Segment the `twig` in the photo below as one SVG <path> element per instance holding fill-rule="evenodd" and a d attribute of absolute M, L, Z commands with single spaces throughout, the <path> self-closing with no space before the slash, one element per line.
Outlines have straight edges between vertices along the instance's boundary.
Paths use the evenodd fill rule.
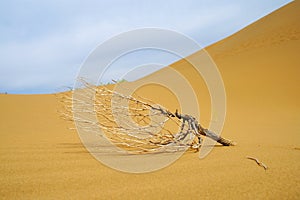
<path fill-rule="evenodd" d="M 258 165 L 262 167 L 266 170 L 269 168 L 265 165 L 265 164 L 261 162 L 256 158 L 247 156 L 246 158 L 252 160 L 254 160 Z"/>

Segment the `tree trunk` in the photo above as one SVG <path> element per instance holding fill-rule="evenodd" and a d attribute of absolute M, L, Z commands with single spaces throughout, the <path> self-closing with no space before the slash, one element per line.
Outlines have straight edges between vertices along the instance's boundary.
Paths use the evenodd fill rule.
<path fill-rule="evenodd" d="M 207 129 L 201 129 L 203 130 L 199 132 L 200 134 L 208 137 L 216 141 L 224 146 L 232 146 L 236 145 L 235 142 L 231 141 L 221 137 L 221 136 L 216 135 L 215 133 Z"/>
<path fill-rule="evenodd" d="M 196 136 L 200 139 L 200 135 L 202 135 L 208 137 L 225 146 L 232 146 L 236 145 L 236 143 L 232 141 L 226 139 L 219 136 L 213 132 L 209 130 L 202 127 L 200 123 L 192 116 L 188 115 L 182 115 L 178 113 L 178 110 L 176 110 L 176 112 L 174 114 L 168 111 L 167 112 L 168 115 L 172 117 L 176 117 L 183 120 L 183 126 L 186 121 L 195 132 Z"/>

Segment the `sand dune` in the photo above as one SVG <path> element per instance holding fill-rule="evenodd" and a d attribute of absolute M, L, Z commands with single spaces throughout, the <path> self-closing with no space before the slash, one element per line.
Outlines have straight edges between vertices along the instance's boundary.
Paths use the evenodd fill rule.
<path fill-rule="evenodd" d="M 300 1 L 294 1 L 233 35 L 206 48 L 215 61 L 222 75 L 227 95 L 227 116 L 222 136 L 238 141 L 238 147 L 217 147 L 205 158 L 199 161 L 197 153 L 188 152 L 172 165 L 159 171 L 146 174 L 126 174 L 111 169 L 101 164 L 88 153 L 80 142 L 76 132 L 68 129 L 72 124 L 60 119 L 57 111 L 60 107 L 55 95 L 0 95 L 1 118 L 0 129 L 0 199 L 7 199 L 171 199 L 299 199 L 300 193 L 300 161 L 300 126 L 299 63 L 300 41 Z M 201 116 L 201 123 L 207 126 L 210 118 L 210 104 L 209 95 L 202 80 L 185 61 L 181 60 L 171 65 L 171 68 L 178 71 L 189 80 L 200 102 Z M 178 106 L 172 99 L 172 95 L 163 96 L 164 90 L 154 90 L 151 85 L 140 89 L 139 93 L 160 103 L 173 110 Z M 167 69 L 163 69 L 139 81 L 146 81 L 162 75 L 168 77 Z M 245 156 L 256 157 L 270 168 L 266 171 Z M 196 60 L 199 52 L 190 56 Z"/>

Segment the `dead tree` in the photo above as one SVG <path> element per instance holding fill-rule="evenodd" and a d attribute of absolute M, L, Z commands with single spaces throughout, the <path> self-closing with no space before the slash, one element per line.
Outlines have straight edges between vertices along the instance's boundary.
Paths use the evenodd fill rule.
<path fill-rule="evenodd" d="M 173 152 L 185 150 L 187 148 L 199 148 L 202 142 L 204 136 L 208 137 L 225 146 L 231 146 L 235 143 L 223 138 L 211 131 L 202 127 L 195 117 L 188 115 L 179 114 L 177 110 L 173 113 L 162 106 L 155 103 L 150 100 L 140 97 L 127 96 L 119 93 L 104 86 L 95 86 L 85 82 L 85 88 L 80 90 L 80 94 L 72 97 L 63 93 L 59 99 L 63 102 L 65 109 L 62 113 L 64 117 L 77 123 L 77 127 L 84 129 L 93 134 L 98 134 L 102 137 L 104 136 L 116 145 L 127 150 L 132 153 L 142 153 Z M 172 132 L 165 127 L 166 122 L 174 123 L 179 130 L 177 133 Z M 90 121 L 89 115 L 97 115 L 98 122 Z M 99 133 L 99 127 L 103 132 Z M 193 140 L 195 136 L 198 141 Z M 93 109 L 86 109 L 93 107 Z"/>
<path fill-rule="evenodd" d="M 172 117 L 177 117 L 178 119 L 182 119 L 182 124 L 186 123 L 187 122 L 189 126 L 189 128 L 193 130 L 193 132 L 198 139 L 200 145 L 202 143 L 202 139 L 201 136 L 206 136 L 225 146 L 234 146 L 235 144 L 235 143 L 220 136 L 209 130 L 202 127 L 201 125 L 193 116 L 189 115 L 182 115 L 178 113 L 178 111 L 177 109 L 174 116 L 172 113 Z M 187 134 L 184 134 L 180 136 L 182 137 L 186 137 Z"/>

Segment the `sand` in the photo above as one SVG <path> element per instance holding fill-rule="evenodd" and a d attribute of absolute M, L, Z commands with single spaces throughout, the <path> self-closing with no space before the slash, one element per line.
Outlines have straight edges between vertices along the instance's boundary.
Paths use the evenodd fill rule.
<path fill-rule="evenodd" d="M 113 170 L 100 163 L 87 152 L 81 143 L 75 130 L 67 129 L 73 125 L 61 119 L 56 111 L 60 109 L 55 94 L 43 95 L 0 95 L 1 120 L 0 127 L 0 199 L 201 199 L 300 199 L 300 193 L 300 94 L 299 76 L 300 28 L 300 1 L 295 1 L 263 18 L 235 34 L 206 48 L 217 64 L 223 78 L 227 96 L 227 115 L 222 136 L 235 140 L 239 144 L 234 147 L 216 146 L 208 156 L 200 160 L 197 153 L 187 152 L 178 160 L 168 167 L 158 171 L 145 174 L 128 174 Z M 210 118 L 210 104 L 206 88 L 188 65 L 182 60 L 170 66 L 186 76 L 193 86 L 201 103 L 201 123 L 207 126 Z M 150 85 L 139 92 L 149 97 L 160 96 L 155 100 L 173 109 L 177 108 L 167 98 L 158 95 L 164 91 L 154 92 Z M 246 159 L 246 155 L 256 157 L 269 167 L 266 171 L 253 161 Z M 145 80 L 159 76 L 169 70 L 164 69 L 144 78 Z M 197 53 L 191 56 L 197 58 Z"/>

